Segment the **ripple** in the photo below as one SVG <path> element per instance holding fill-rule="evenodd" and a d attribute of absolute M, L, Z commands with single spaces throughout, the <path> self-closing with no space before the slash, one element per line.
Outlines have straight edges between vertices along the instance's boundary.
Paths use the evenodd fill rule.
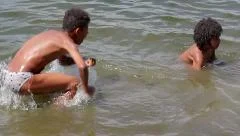
<path fill-rule="evenodd" d="M 96 72 L 99 74 L 96 80 L 96 84 L 98 91 L 95 105 L 98 112 L 96 122 L 98 129 L 96 135 L 144 135 L 162 135 L 166 136 L 185 135 L 238 135 L 239 107 L 239 61 L 240 53 L 238 52 L 240 40 L 239 38 L 240 26 L 239 24 L 240 14 L 239 8 L 240 4 L 239 0 L 211 0 L 195 1 L 173 0 L 164 1 L 156 0 L 121 0 L 117 1 L 105 0 L 61 0 L 57 1 L 51 0 L 26 0 L 8 1 L 4 0 L 0 6 L 0 21 L 2 22 L 0 26 L 0 55 L 2 62 L 6 61 L 20 46 L 21 44 L 31 36 L 39 32 L 54 28 L 61 28 L 63 15 L 65 10 L 73 6 L 79 6 L 89 12 L 91 19 L 89 34 L 87 38 L 80 47 L 80 52 L 88 56 L 93 56 L 97 58 Z M 220 47 L 216 52 L 218 58 L 227 64 L 223 66 L 213 66 L 205 71 L 194 74 L 187 70 L 182 63 L 177 60 L 179 54 L 188 47 L 193 42 L 192 35 L 195 24 L 204 17 L 212 17 L 218 20 L 223 27 L 222 42 Z M 24 106 L 21 102 L 17 101 L 18 97 L 1 97 L 6 95 L 1 95 L 0 103 L 10 106 L 10 103 L 17 102 L 13 105 Z M 80 96 L 69 105 L 78 105 L 82 99 Z M 8 127 L 9 123 L 3 120 L 4 125 Z M 32 106 L 25 105 L 25 109 Z M 46 123 L 46 127 L 53 128 Z M 18 134 L 18 130 L 11 130 Z M 76 114 L 69 114 L 76 117 Z M 22 117 L 26 119 L 29 117 Z"/>

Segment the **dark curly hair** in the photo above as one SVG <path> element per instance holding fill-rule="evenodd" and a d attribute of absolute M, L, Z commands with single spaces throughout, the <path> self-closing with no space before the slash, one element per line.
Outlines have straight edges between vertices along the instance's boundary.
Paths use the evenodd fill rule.
<path fill-rule="evenodd" d="M 199 21 L 196 25 L 194 30 L 194 34 L 193 38 L 197 46 L 200 50 L 204 50 L 206 47 L 203 46 L 209 46 L 209 43 L 211 39 L 215 37 L 219 38 L 220 37 L 223 30 L 222 31 L 222 26 L 215 20 L 211 18 L 206 18 L 208 19 L 203 18 L 203 19 Z"/>
<path fill-rule="evenodd" d="M 86 12 L 80 8 L 79 7 L 76 7 L 72 8 L 66 11 L 63 19 L 63 27 L 62 25 L 63 30 L 70 32 L 79 27 L 81 28 L 86 27 L 87 27 L 90 21 L 90 18 L 87 12 Z"/>

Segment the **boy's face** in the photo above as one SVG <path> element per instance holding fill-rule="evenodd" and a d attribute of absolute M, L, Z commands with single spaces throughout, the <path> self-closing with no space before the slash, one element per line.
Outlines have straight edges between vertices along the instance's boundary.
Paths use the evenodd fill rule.
<path fill-rule="evenodd" d="M 221 41 L 219 37 L 213 37 L 210 42 L 212 49 L 214 49 L 214 50 L 218 48 Z"/>
<path fill-rule="evenodd" d="M 86 37 L 88 33 L 88 26 L 83 28 L 78 28 L 75 33 L 76 35 L 75 43 L 77 44 L 81 44 Z"/>

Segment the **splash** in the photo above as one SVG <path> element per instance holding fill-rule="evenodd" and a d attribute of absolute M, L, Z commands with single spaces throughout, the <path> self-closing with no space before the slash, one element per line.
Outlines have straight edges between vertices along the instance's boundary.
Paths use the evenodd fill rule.
<path fill-rule="evenodd" d="M 37 106 L 35 102 L 32 97 L 33 96 L 21 96 L 17 94 L 16 94 L 4 87 L 3 83 L 4 75 L 5 77 L 5 72 L 2 71 L 7 69 L 7 61 L 9 60 L 5 60 L 0 62 L 0 70 L 1 68 L 0 75 L 1 78 L 0 83 L 0 106 L 4 108 L 11 109 L 20 109 L 24 110 L 35 109 Z"/>
<path fill-rule="evenodd" d="M 4 73 L 3 70 L 6 70 L 7 66 L 7 61 L 1 61 L 0 64 L 0 70 L 1 68 L 0 75 L 0 79 L 1 77 L 0 84 L 0 107 L 6 108 L 9 109 L 13 109 L 28 110 L 35 109 L 39 107 L 39 103 L 35 100 L 33 95 L 24 96 L 16 94 L 4 87 L 3 82 Z M 64 106 L 68 107 L 75 106 L 82 106 L 88 104 L 92 98 L 91 98 L 86 94 L 84 93 L 83 89 L 79 88 L 76 95 L 75 96 L 72 100 L 69 100 L 64 102 Z M 56 62 L 58 61 L 54 61 L 54 62 L 50 64 L 50 69 L 44 72 L 59 72 L 74 76 L 78 76 L 79 74 L 77 67 L 74 65 L 66 67 L 63 67 Z M 93 86 L 94 86 L 95 82 L 97 78 L 97 75 L 95 70 L 91 68 L 90 70 L 89 68 L 89 84 Z M 50 95 L 50 99 L 54 101 L 55 96 L 56 95 Z M 44 104 L 45 105 L 49 105 L 49 101 Z"/>
<path fill-rule="evenodd" d="M 66 66 L 62 67 L 64 66 L 59 65 L 58 61 L 54 61 L 51 63 L 50 70 L 47 72 L 60 72 L 64 73 L 68 75 L 75 76 L 79 77 L 79 71 L 76 65 Z M 78 88 L 78 90 L 76 94 L 73 99 L 65 102 L 64 101 L 64 105 L 68 107 L 73 106 L 80 105 L 84 105 L 88 103 L 89 103 L 92 98 L 87 95 L 82 88 Z M 95 69 L 91 68 L 89 68 L 89 85 L 94 86 L 97 78 L 97 74 Z"/>

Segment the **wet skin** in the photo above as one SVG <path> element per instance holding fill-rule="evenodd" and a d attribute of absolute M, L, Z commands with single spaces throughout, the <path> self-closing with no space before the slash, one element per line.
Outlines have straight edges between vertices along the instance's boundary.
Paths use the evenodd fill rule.
<path fill-rule="evenodd" d="M 208 63 L 212 63 L 215 59 L 216 61 L 215 50 L 219 47 L 220 43 L 220 39 L 215 37 L 211 39 L 209 45 L 204 47 L 209 47 L 203 50 L 205 51 L 201 51 L 197 46 L 195 42 L 193 45 L 180 55 L 180 59 L 192 68 L 196 70 L 202 70 L 200 69 Z"/>
<path fill-rule="evenodd" d="M 94 89 L 88 86 L 88 70 L 86 65 L 78 49 L 78 45 L 82 43 L 83 39 L 87 36 L 88 32 L 88 26 L 83 28 L 77 28 L 72 32 L 68 32 L 53 30 L 46 31 L 39 34 L 33 37 L 26 41 L 13 58 L 10 62 L 8 66 L 8 70 L 12 72 L 30 72 L 34 74 L 34 76 L 26 82 L 20 90 L 20 94 L 29 94 L 28 90 L 31 90 L 31 93 L 39 94 L 40 93 L 47 93 L 54 92 L 51 90 L 57 90 L 62 89 L 69 90 L 69 88 L 74 88 L 73 85 L 77 84 L 78 80 L 73 77 L 58 73 L 41 73 L 45 66 L 54 60 L 57 59 L 66 54 L 70 55 L 73 59 L 75 64 L 78 66 L 80 73 L 80 77 L 82 86 L 86 93 L 91 95 Z M 57 79 L 63 79 L 60 81 Z M 74 94 L 75 92 L 71 93 Z"/>
<path fill-rule="evenodd" d="M 36 36 L 35 36 L 26 42 L 23 46 L 16 54 L 8 66 L 8 69 L 13 72 L 30 72 L 36 74 L 40 73 L 44 68 L 44 67 L 52 61 L 65 54 L 68 53 L 67 48 L 65 44 L 68 43 L 70 47 L 74 44 L 73 40 L 68 37 L 67 33 L 59 31 L 49 30 L 51 31 L 44 32 Z M 83 65 L 84 63 L 80 64 Z M 63 40 L 58 40 L 61 39 Z M 71 47 L 74 48 L 76 47 Z"/>

